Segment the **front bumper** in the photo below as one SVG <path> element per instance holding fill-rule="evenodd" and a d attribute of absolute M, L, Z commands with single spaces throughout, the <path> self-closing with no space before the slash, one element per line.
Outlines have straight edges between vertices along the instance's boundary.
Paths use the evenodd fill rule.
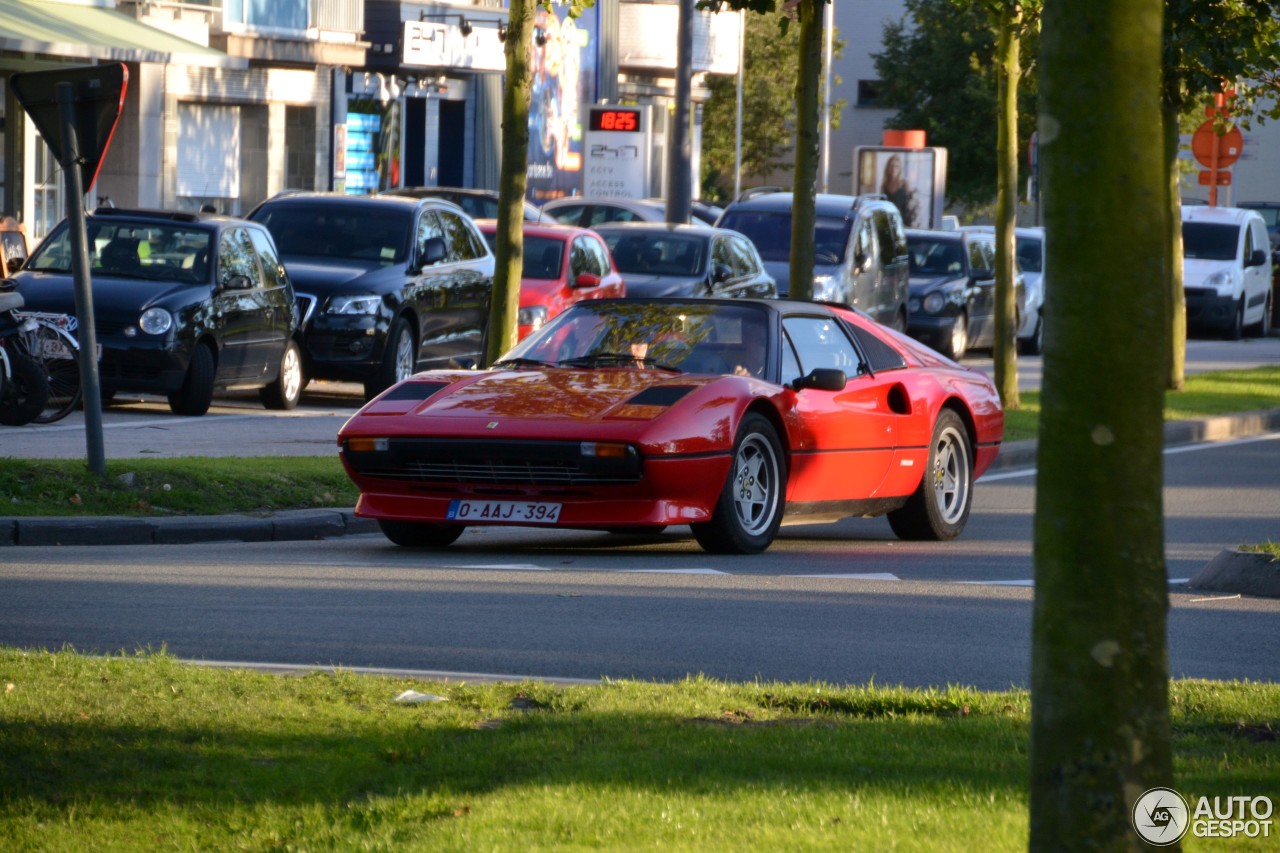
<path fill-rule="evenodd" d="M 307 375 L 314 378 L 342 381 L 361 381 L 370 378 L 381 362 L 386 343 L 388 321 L 379 315 L 333 315 L 316 313 L 304 333 L 304 355 Z"/>
<path fill-rule="evenodd" d="M 909 317 L 907 331 L 909 335 L 936 350 L 943 350 L 949 347 L 957 320 L 958 315 L 938 315 L 918 313 L 912 313 Z"/>
<path fill-rule="evenodd" d="M 1185 288 L 1186 318 L 1188 326 L 1200 329 L 1223 331 L 1230 329 L 1235 321 L 1238 301 L 1233 297 L 1220 295 L 1215 289 L 1199 288 Z"/>

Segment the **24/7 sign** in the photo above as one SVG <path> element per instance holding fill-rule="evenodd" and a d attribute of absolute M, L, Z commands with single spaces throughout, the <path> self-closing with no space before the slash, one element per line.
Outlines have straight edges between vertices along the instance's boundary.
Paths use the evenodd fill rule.
<path fill-rule="evenodd" d="M 587 125 L 584 134 L 584 196 L 638 199 L 649 196 L 652 140 L 648 106 L 591 105 L 589 109 Z"/>

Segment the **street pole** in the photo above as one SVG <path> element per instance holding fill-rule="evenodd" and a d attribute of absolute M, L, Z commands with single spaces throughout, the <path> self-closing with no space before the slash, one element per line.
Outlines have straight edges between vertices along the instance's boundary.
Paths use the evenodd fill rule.
<path fill-rule="evenodd" d="M 738 73 L 736 89 L 735 170 L 735 175 L 733 199 L 737 200 L 741 193 L 742 149 L 743 109 L 743 96 L 745 68 L 746 10 L 739 10 L 740 30 L 738 57 Z"/>
<path fill-rule="evenodd" d="M 824 12 L 825 24 L 825 35 L 823 85 L 822 151 L 821 156 L 822 167 L 820 191 L 826 194 L 829 190 L 831 109 L 833 37 L 834 26 L 833 21 L 834 0 L 826 3 Z"/>
<path fill-rule="evenodd" d="M 690 221 L 693 193 L 691 169 L 692 153 L 690 121 L 692 101 L 691 92 L 693 41 L 693 23 L 695 12 L 695 0 L 679 0 L 677 36 L 677 66 L 675 70 L 675 95 L 674 114 L 668 141 L 668 161 L 666 215 L 666 222 L 686 224 Z"/>
<path fill-rule="evenodd" d="M 82 160 L 78 144 L 75 109 L 75 88 L 71 82 L 58 82 L 54 88 L 66 157 L 61 163 L 67 184 L 66 204 L 79 344 L 82 397 L 85 419 L 87 463 L 92 472 L 104 478 L 106 474 L 100 387 L 96 354 L 97 350 L 94 310 L 91 292 L 90 265 L 87 246 L 87 231 L 83 203 L 84 192 L 81 168 Z"/>

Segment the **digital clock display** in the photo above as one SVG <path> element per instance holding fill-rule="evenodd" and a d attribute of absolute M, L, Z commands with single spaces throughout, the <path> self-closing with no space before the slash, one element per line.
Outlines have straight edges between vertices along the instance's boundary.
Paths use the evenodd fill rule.
<path fill-rule="evenodd" d="M 640 132 L 640 111 L 636 109 L 605 109 L 591 111 L 589 119 L 589 129 L 593 131 L 626 132 Z"/>

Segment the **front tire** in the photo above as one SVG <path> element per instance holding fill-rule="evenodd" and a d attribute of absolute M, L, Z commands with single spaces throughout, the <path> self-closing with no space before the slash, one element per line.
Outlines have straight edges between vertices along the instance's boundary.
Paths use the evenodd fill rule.
<path fill-rule="evenodd" d="M 379 519 L 378 523 L 383 533 L 390 541 L 399 546 L 413 548 L 443 548 L 453 543 L 465 529 L 463 525 L 399 521 L 395 520 Z"/>
<path fill-rule="evenodd" d="M 710 521 L 690 525 L 695 539 L 708 552 L 730 554 L 752 554 L 764 551 L 776 537 L 782 519 L 785 495 L 786 475 L 780 442 L 773 426 L 764 416 L 752 413 L 745 417 L 739 430 L 733 453 L 733 461 Z"/>
<path fill-rule="evenodd" d="M 1269 292 L 1265 297 L 1262 317 L 1253 329 L 1258 337 L 1268 337 L 1271 332 L 1271 325 L 1273 309 L 1273 295 Z"/>
<path fill-rule="evenodd" d="M 364 388 L 366 401 L 371 400 L 383 391 L 400 381 L 409 377 L 415 372 L 417 347 L 413 331 L 408 321 L 402 317 L 396 319 L 390 327 L 382 360 L 377 369 L 373 378 L 366 382 Z"/>
<path fill-rule="evenodd" d="M 973 483 L 973 456 L 966 430 L 959 416 L 949 409 L 943 409 L 935 425 L 924 476 L 919 486 L 902 508 L 888 513 L 888 520 L 895 534 L 903 540 L 949 540 L 958 536 L 965 527 L 972 505 Z"/>
<path fill-rule="evenodd" d="M 304 383 L 300 350 L 296 341 L 290 339 L 281 358 L 277 379 L 260 390 L 260 399 L 266 408 L 276 410 L 293 410 L 298 404 Z"/>
<path fill-rule="evenodd" d="M 969 339 L 968 334 L 968 320 L 966 312 L 961 311 L 955 320 L 950 337 L 947 350 L 944 354 L 953 360 L 958 361 L 967 353 Z"/>
<path fill-rule="evenodd" d="M 213 352 L 207 345 L 197 344 L 193 351 L 182 388 L 168 397 L 170 409 L 175 414 L 183 416 L 202 416 L 207 413 L 212 401 L 216 369 L 216 364 Z"/>
<path fill-rule="evenodd" d="M 1237 303 L 1232 324 L 1228 328 L 1224 336 L 1225 340 L 1238 341 L 1243 337 L 1244 323 L 1244 301 L 1243 296 Z"/>
<path fill-rule="evenodd" d="M 1030 355 L 1041 355 L 1043 352 L 1043 318 L 1037 316 L 1036 323 L 1032 335 L 1024 340 L 1021 347 L 1023 354 Z"/>

